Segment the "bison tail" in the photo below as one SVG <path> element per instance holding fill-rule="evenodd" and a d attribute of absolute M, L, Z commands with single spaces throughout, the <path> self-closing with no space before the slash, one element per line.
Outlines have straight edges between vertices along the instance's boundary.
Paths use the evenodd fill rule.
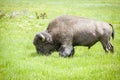
<path fill-rule="evenodd" d="M 108 24 L 112 27 L 112 36 L 111 34 L 112 38 L 113 40 L 114 38 L 114 33 L 115 35 L 114 29 L 112 24 Z"/>

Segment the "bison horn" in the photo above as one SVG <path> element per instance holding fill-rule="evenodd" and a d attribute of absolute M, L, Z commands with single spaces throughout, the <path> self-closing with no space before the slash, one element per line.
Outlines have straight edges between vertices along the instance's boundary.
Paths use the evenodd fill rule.
<path fill-rule="evenodd" d="M 40 34 L 40 38 L 41 36 L 43 43 L 45 40 L 45 36 L 42 34 Z"/>

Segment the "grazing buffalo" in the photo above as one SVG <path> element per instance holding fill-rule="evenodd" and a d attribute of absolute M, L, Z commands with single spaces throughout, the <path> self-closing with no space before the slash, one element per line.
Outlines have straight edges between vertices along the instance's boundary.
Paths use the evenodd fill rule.
<path fill-rule="evenodd" d="M 52 51 L 59 51 L 59 55 L 63 57 L 69 57 L 74 55 L 74 46 L 86 46 L 90 49 L 96 42 L 100 41 L 102 45 L 105 52 L 109 52 L 109 51 L 113 53 L 114 51 L 114 49 L 111 43 L 110 42 L 110 37 L 114 38 L 114 30 L 112 25 L 108 23 L 95 20 L 86 18 L 73 16 L 68 15 L 65 15 L 58 17 L 51 21 L 48 26 L 46 30 L 47 31 L 39 32 L 37 33 L 34 38 L 33 44 L 35 45 L 37 52 L 42 54 L 47 55 L 51 54 Z"/>

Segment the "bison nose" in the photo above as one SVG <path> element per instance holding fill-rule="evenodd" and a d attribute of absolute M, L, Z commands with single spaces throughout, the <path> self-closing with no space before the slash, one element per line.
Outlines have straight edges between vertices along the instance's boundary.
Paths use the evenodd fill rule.
<path fill-rule="evenodd" d="M 37 53 L 39 54 L 43 54 L 42 50 L 38 48 L 36 48 Z"/>

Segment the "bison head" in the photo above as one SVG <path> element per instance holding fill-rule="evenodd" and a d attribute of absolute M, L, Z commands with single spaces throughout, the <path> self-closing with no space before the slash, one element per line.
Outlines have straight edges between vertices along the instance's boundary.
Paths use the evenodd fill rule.
<path fill-rule="evenodd" d="M 46 32 L 40 32 L 36 34 L 34 38 L 33 44 L 35 45 L 37 53 L 44 54 L 42 55 L 47 55 L 51 54 L 51 50 L 52 51 L 55 49 L 52 38 L 50 34 Z"/>

